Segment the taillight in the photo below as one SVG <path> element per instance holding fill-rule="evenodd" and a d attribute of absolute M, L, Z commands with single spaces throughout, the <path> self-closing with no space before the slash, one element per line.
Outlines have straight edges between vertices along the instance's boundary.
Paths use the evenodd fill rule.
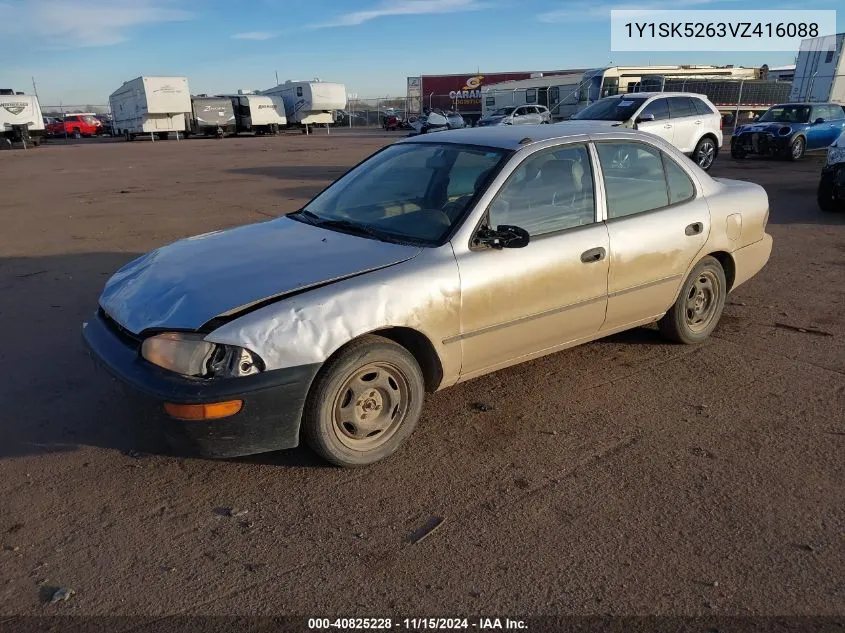
<path fill-rule="evenodd" d="M 723 130 L 723 126 L 724 120 L 723 122 L 723 117 L 720 116 L 719 121 L 720 119 L 720 131 Z"/>

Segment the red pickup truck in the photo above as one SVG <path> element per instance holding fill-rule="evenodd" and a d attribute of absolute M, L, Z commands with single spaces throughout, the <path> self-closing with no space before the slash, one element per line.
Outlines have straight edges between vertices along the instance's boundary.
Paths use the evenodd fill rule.
<path fill-rule="evenodd" d="M 104 130 L 102 122 L 91 114 L 73 114 L 65 116 L 63 120 L 48 124 L 46 128 L 47 135 L 53 137 L 65 137 L 80 138 L 84 136 L 88 137 L 101 134 Z"/>

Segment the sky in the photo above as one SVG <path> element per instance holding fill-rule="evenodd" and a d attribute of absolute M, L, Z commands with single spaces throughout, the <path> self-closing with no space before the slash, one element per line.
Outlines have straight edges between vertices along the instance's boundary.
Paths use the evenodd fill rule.
<path fill-rule="evenodd" d="M 127 80 L 142 75 L 187 75 L 191 92 L 212 94 L 247 89 L 266 89 L 288 79 L 338 81 L 359 97 L 405 96 L 407 76 L 426 74 L 524 71 L 648 64 L 728 64 L 772 67 L 795 62 L 792 52 L 634 53 L 610 52 L 610 8 L 741 9 L 750 7 L 745 0 L 628 0 L 616 3 L 597 0 L 251 0 L 244 2 L 201 0 L 0 0 L 0 87 L 31 93 L 33 76 L 42 105 L 108 103 L 108 95 Z M 801 8 L 835 9 L 840 0 L 808 0 Z M 797 8 L 794 2 L 771 0 L 756 8 Z M 838 11 L 838 31 L 845 31 L 845 11 Z"/>

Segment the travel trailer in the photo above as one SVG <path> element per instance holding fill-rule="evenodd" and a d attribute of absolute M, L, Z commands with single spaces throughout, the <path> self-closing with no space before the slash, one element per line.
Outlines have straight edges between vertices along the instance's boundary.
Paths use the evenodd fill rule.
<path fill-rule="evenodd" d="M 300 125 L 304 128 L 310 125 L 328 125 L 334 122 L 334 111 L 345 109 L 347 102 L 345 85 L 338 83 L 323 82 L 318 80 L 307 82 L 290 80 L 271 89 L 261 91 L 263 95 L 282 97 L 284 101 L 288 125 Z"/>
<path fill-rule="evenodd" d="M 205 95 L 191 96 L 192 111 L 190 115 L 186 115 L 186 135 L 203 135 L 221 137 L 236 134 L 236 123 L 232 100 L 226 97 L 209 97 Z"/>
<path fill-rule="evenodd" d="M 793 102 L 829 102 L 845 105 L 845 49 L 845 32 L 834 35 L 802 40 L 797 61 L 789 100 Z"/>
<path fill-rule="evenodd" d="M 547 107 L 554 118 L 561 107 L 576 105 L 579 86 L 582 80 L 582 73 L 550 76 L 546 77 L 540 76 L 527 79 L 508 81 L 492 85 L 482 90 L 483 112 L 483 117 L 490 117 L 503 108 L 525 105 L 541 105 Z"/>
<path fill-rule="evenodd" d="M 22 143 L 26 146 L 31 145 L 37 146 L 40 142 L 45 129 L 44 119 L 37 97 L 32 95 L 28 95 L 9 89 L 0 89 L 0 137 L 5 145 L 9 146 L 14 143 Z"/>
<path fill-rule="evenodd" d="M 524 80 L 515 92 L 524 92 L 528 94 L 536 90 L 539 99 L 541 89 L 550 89 L 558 85 L 558 103 L 548 106 L 553 119 L 558 120 L 566 119 L 603 97 L 639 91 L 639 84 L 643 77 L 658 75 L 667 78 L 713 78 L 758 79 L 761 75 L 760 69 L 728 66 L 658 66 L 630 67 L 616 66 L 585 71 L 575 82 L 573 75 L 567 75 L 566 90 L 563 90 L 564 82 L 557 83 L 555 76 Z M 498 95 L 501 84 L 487 86 L 486 93 L 494 93 L 494 99 Z"/>
<path fill-rule="evenodd" d="M 168 138 L 170 133 L 184 133 L 186 129 L 186 116 L 190 117 L 192 112 L 191 99 L 187 78 L 172 76 L 143 76 L 126 82 L 109 97 L 110 108 L 113 115 L 113 126 L 115 135 L 122 135 L 127 140 L 133 140 L 137 135 L 147 134 L 163 140 Z"/>
<path fill-rule="evenodd" d="M 236 133 L 252 133 L 257 135 L 276 134 L 287 125 L 287 119 L 285 113 L 285 105 L 281 97 L 265 96 L 252 91 L 244 90 L 239 90 L 238 94 L 226 95 L 231 101 L 235 115 Z"/>

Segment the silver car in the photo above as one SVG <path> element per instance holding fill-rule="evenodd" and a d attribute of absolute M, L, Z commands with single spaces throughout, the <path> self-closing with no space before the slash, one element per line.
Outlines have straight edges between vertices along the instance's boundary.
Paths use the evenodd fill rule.
<path fill-rule="evenodd" d="M 107 282 L 96 313 L 82 328 L 93 357 L 145 398 L 159 427 L 179 448 L 209 456 L 232 456 L 297 446 L 301 437 L 329 462 L 344 466 L 366 465 L 390 455 L 411 434 L 420 417 L 426 393 L 614 333 L 657 321 L 666 339 L 693 345 L 706 339 L 718 323 L 727 294 L 756 274 L 769 259 L 773 239 L 766 233 L 769 205 L 764 189 L 752 183 L 712 178 L 670 144 L 652 135 L 588 123 L 557 126 L 474 128 L 405 139 L 381 150 L 337 180 L 304 207 L 278 219 L 185 239 L 158 249 L 124 266 Z"/>
<path fill-rule="evenodd" d="M 515 125 L 532 124 L 530 125 L 543 124 L 547 124 L 551 122 L 551 115 L 549 111 L 545 106 L 537 105 L 525 105 L 521 106 L 513 106 L 500 108 L 491 114 L 481 118 L 477 126 Z"/>

